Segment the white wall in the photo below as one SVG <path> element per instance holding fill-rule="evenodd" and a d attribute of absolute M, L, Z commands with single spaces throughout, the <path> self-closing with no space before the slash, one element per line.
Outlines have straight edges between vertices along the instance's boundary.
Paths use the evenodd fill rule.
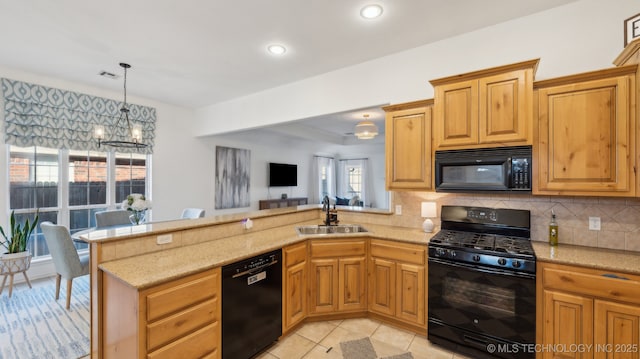
<path fill-rule="evenodd" d="M 623 20 L 640 12 L 640 3 L 635 0 L 617 0 L 613 1 L 583 0 L 543 12 L 421 47 L 388 56 L 226 102 L 202 108 L 196 111 L 197 122 L 193 129 L 195 135 L 217 134 L 245 128 L 251 128 L 359 108 L 382 103 L 396 103 L 434 97 L 429 80 L 475 70 L 537 58 L 541 59 L 535 79 L 544 79 L 610 67 L 614 59 L 623 50 Z"/>
<path fill-rule="evenodd" d="M 251 151 L 250 186 L 250 207 L 220 210 L 216 210 L 215 214 L 222 214 L 244 212 L 248 210 L 258 210 L 258 200 L 278 198 L 284 193 L 289 197 L 309 197 L 308 189 L 311 185 L 310 175 L 312 167 L 312 160 L 314 155 L 321 155 L 347 159 L 352 158 L 369 158 L 374 182 L 373 186 L 378 190 L 372 195 L 377 207 L 388 208 L 388 197 L 384 189 L 384 144 L 343 146 L 318 143 L 269 134 L 263 136 L 254 134 L 253 136 L 245 134 L 226 134 L 218 136 L 212 136 L 200 139 L 206 143 L 213 157 L 212 161 L 215 161 L 215 147 L 220 146 L 246 149 Z M 267 167 L 269 162 L 296 164 L 298 168 L 298 187 L 268 187 L 268 171 Z M 211 177 L 212 186 L 215 179 Z"/>

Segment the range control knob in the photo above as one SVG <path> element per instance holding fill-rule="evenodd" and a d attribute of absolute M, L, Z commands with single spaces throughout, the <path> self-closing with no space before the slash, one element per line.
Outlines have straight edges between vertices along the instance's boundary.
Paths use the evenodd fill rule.
<path fill-rule="evenodd" d="M 472 260 L 475 262 L 479 262 L 481 258 L 480 259 L 480 255 L 476 255 L 478 254 L 472 256 Z"/>
<path fill-rule="evenodd" d="M 520 268 L 521 266 L 521 262 L 517 260 L 515 260 L 512 262 L 512 266 L 515 268 Z"/>
<path fill-rule="evenodd" d="M 457 254 L 454 250 L 450 250 L 449 253 L 450 257 L 455 258 Z"/>
<path fill-rule="evenodd" d="M 504 265 L 506 264 L 506 260 L 507 259 L 502 258 L 498 259 L 498 264 L 500 265 Z"/>
<path fill-rule="evenodd" d="M 437 248 L 436 251 L 435 250 L 437 256 L 444 256 L 446 254 L 445 250 L 441 248 Z"/>

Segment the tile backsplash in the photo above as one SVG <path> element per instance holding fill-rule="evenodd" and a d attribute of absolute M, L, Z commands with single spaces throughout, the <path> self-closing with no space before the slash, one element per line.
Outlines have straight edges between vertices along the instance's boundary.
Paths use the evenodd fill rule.
<path fill-rule="evenodd" d="M 563 243 L 640 252 L 640 199 L 631 198 L 542 196 L 503 194 L 480 195 L 470 194 L 458 194 L 427 192 L 393 192 L 394 204 L 402 206 L 402 215 L 392 217 L 390 224 L 401 226 L 420 228 L 424 219 L 420 217 L 421 201 L 437 201 L 438 217 L 441 205 L 457 205 L 522 209 L 531 210 L 532 240 L 548 241 L 548 227 L 552 209 L 556 214 L 559 230 L 559 242 Z M 601 231 L 589 230 L 589 217 L 601 217 Z M 436 232 L 439 228 L 440 217 L 432 219 L 436 226 Z"/>

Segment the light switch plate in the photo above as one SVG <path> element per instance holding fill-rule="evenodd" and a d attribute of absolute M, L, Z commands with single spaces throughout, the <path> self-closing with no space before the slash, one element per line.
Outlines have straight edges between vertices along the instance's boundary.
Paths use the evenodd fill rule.
<path fill-rule="evenodd" d="M 172 243 L 172 234 L 167 234 L 165 235 L 161 235 L 157 236 L 157 245 L 166 244 Z"/>
<path fill-rule="evenodd" d="M 401 215 L 402 213 L 402 206 L 400 205 L 395 205 L 395 214 L 397 215 Z"/>
<path fill-rule="evenodd" d="M 599 217 L 589 217 L 589 230 L 593 230 L 598 231 L 601 229 L 601 218 Z"/>

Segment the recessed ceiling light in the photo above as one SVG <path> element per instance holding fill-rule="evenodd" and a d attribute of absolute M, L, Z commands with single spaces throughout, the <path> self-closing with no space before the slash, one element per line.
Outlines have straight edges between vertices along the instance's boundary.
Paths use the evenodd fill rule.
<path fill-rule="evenodd" d="M 286 52 L 286 48 L 284 46 L 276 44 L 272 44 L 274 45 L 269 45 L 267 48 L 269 52 L 270 53 L 274 55 L 281 55 L 285 53 Z"/>
<path fill-rule="evenodd" d="M 368 19 L 373 19 L 378 17 L 382 15 L 383 10 L 382 6 L 375 4 L 371 4 L 365 6 L 361 9 L 360 14 L 363 18 Z"/>

